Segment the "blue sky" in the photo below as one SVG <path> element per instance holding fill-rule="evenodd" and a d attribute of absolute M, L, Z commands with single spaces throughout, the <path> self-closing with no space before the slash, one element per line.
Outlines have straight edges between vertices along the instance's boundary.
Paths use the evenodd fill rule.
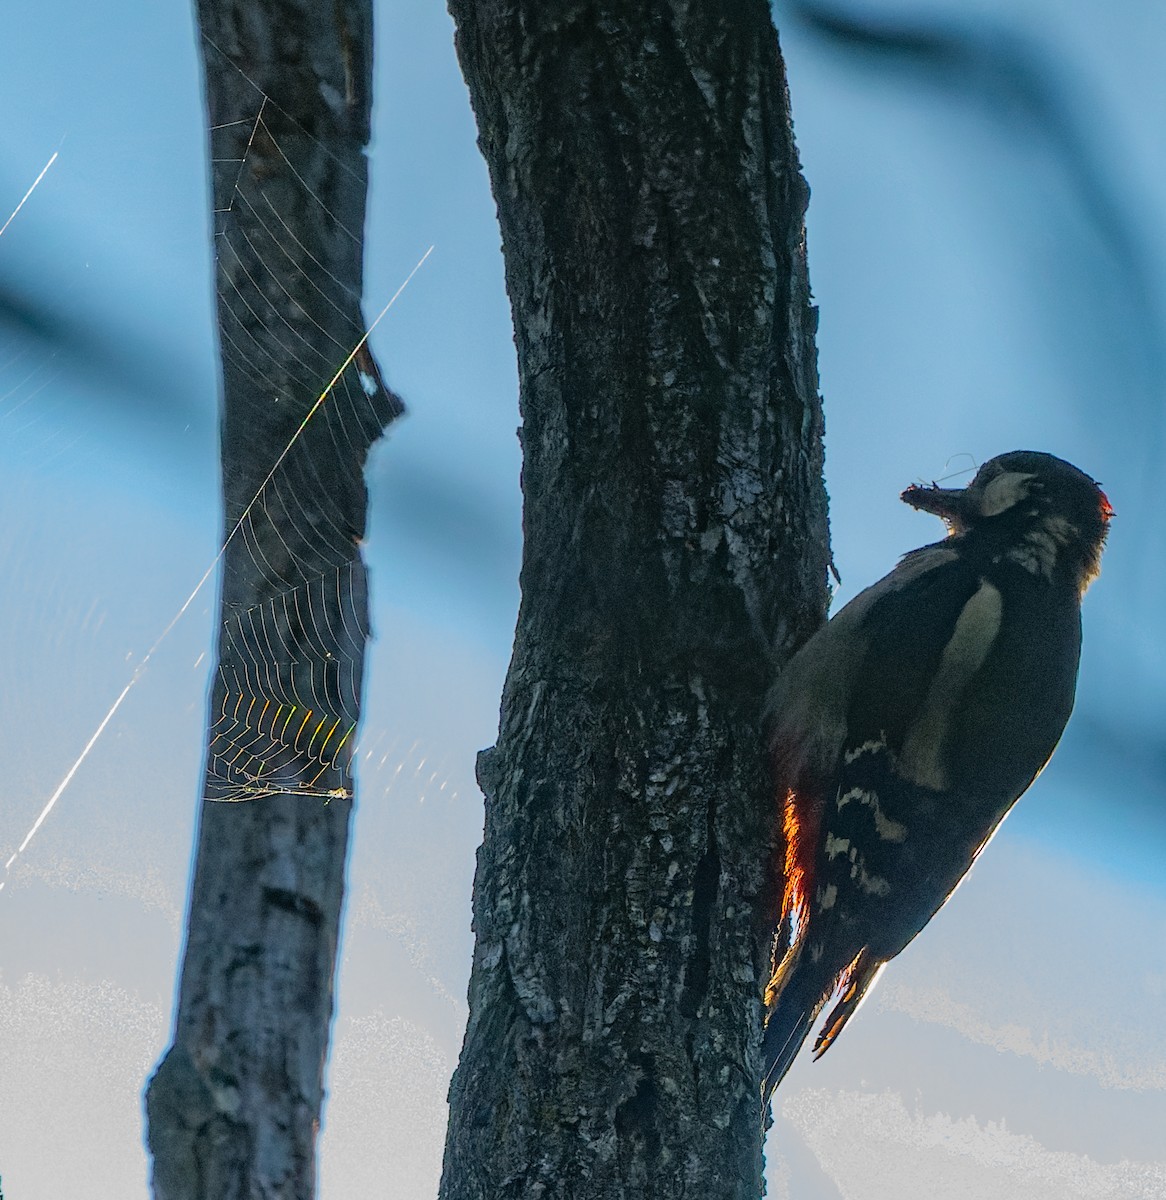
<path fill-rule="evenodd" d="M 1080 703 L 1061 750 L 954 901 L 887 975 L 831 1055 L 790 1073 L 770 1150 L 771 1194 L 803 1200 L 930 1196 L 1166 1197 L 1166 1044 L 1157 1019 L 1165 999 L 1166 904 L 1162 873 L 1166 648 L 1158 618 L 1166 590 L 1158 465 L 1163 455 L 1162 312 L 1166 14 L 1147 0 L 915 7 L 959 16 L 985 51 L 960 73 L 857 58 L 782 20 L 799 145 L 812 193 L 808 233 L 827 421 L 827 475 L 841 602 L 941 528 L 897 502 L 900 489 L 1022 446 L 1059 453 L 1103 481 L 1117 512 L 1103 574 L 1087 598 Z M 472 755 L 492 741 L 518 596 L 519 515 L 516 378 L 497 227 L 444 9 L 437 3 L 380 6 L 366 310 L 377 313 L 431 243 L 436 249 L 372 339 L 386 376 L 411 407 L 370 465 L 374 624 L 355 841 L 321 1172 L 323 1196 L 432 1197 L 440 1164 L 445 1090 L 460 1042 L 470 950 L 469 889 L 482 820 Z M 8 858 L 144 654 L 214 557 L 219 526 L 212 295 L 201 101 L 191 15 L 183 8 L 45 2 L 11 16 L 0 53 L 0 221 L 57 149 L 61 155 L 0 242 L 0 280 L 61 315 L 97 349 L 75 360 L 0 327 L 0 560 L 8 583 L 0 603 L 8 787 L 0 814 L 0 856 Z M 146 1194 L 137 1094 L 166 1040 L 199 775 L 213 592 L 208 588 L 165 644 L 0 891 L 0 1171 L 10 1200 L 77 1194 L 121 1200 Z M 1024 104 L 999 28 L 1024 36 L 1087 155 L 1092 177 Z"/>

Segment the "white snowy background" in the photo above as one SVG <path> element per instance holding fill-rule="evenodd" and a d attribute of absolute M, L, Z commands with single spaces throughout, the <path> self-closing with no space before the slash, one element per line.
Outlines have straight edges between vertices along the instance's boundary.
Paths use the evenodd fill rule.
<path fill-rule="evenodd" d="M 849 11 L 958 22 L 972 51 L 940 66 L 854 52 L 777 12 L 788 62 L 798 141 L 812 191 L 809 260 L 817 300 L 834 548 L 846 598 L 941 529 L 897 502 L 900 489 L 1019 447 L 1054 451 L 1102 480 L 1117 512 L 1103 574 L 1088 597 L 1079 707 L 1059 753 L 948 907 L 886 974 L 865 1010 L 821 1063 L 799 1060 L 782 1089 L 768 1150 L 770 1194 L 783 1200 L 1164 1200 L 1166 1196 L 1166 676 L 1161 315 L 1166 262 L 1166 9 L 1152 0 L 913 0 L 892 11 L 880 0 Z M 465 1019 L 471 880 L 482 821 L 473 754 L 492 742 L 517 602 L 519 516 L 516 381 L 494 210 L 441 3 L 380 3 L 366 307 L 376 313 L 431 243 L 436 250 L 373 337 L 385 374 L 411 408 L 370 466 L 374 623 L 353 852 L 320 1168 L 324 1200 L 431 1199 L 439 1179 L 447 1086 Z M 54 315 L 71 350 L 0 324 L 0 862 L 7 859 L 217 550 L 216 380 L 202 105 L 192 15 L 184 6 L 42 0 L 6 12 L 0 56 L 0 223 L 57 150 L 59 157 L 0 240 L 0 288 Z M 140 1090 L 167 1040 L 200 775 L 213 588 L 179 622 L 0 890 L 0 1172 L 6 1200 L 145 1200 Z"/>

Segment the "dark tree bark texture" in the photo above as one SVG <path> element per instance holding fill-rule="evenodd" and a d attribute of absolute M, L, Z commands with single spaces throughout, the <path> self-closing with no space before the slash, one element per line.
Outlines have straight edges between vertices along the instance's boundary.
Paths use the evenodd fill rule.
<path fill-rule="evenodd" d="M 364 346 L 361 295 L 372 48 L 372 0 L 199 0 L 212 162 L 219 329 L 223 366 L 222 462 L 226 537 L 218 668 L 212 690 L 206 778 L 173 1043 L 147 1088 L 148 1137 L 157 1200 L 299 1200 L 315 1194 L 315 1140 L 321 1108 L 351 802 L 349 771 L 368 626 L 365 570 L 360 556 L 367 497 L 362 473 L 367 451 L 399 408 Z"/>
<path fill-rule="evenodd" d="M 784 70 L 767 5 L 761 0 L 451 0 L 460 54 L 497 203 L 517 345 L 521 392 L 525 542 L 520 616 L 496 745 L 479 759 L 487 815 L 474 892 L 476 942 L 465 1047 L 453 1081 L 442 1200 L 756 1198 L 762 1190 L 760 1044 L 776 886 L 771 867 L 775 809 L 767 793 L 759 714 L 776 667 L 825 617 L 828 534 L 822 474 L 822 423 L 802 221 L 808 197 L 794 148 Z"/>

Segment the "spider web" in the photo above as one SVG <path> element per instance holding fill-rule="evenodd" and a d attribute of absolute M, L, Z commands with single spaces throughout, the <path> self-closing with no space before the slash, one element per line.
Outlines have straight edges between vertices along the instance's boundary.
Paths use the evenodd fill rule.
<path fill-rule="evenodd" d="M 339 461 L 358 482 L 368 446 L 403 406 L 384 384 L 366 344 L 359 294 L 323 265 L 337 253 L 361 255 L 362 241 L 350 214 L 340 207 L 354 180 L 363 193 L 364 182 L 240 71 L 254 109 L 210 128 L 216 197 L 230 197 L 216 209 L 214 239 L 223 371 L 237 384 L 271 397 L 283 420 L 306 413 L 290 443 L 230 533 L 249 559 L 244 579 L 233 579 L 228 555 L 223 588 L 223 617 L 207 758 L 206 799 L 232 801 L 282 793 L 348 798 L 364 649 L 370 634 L 359 532 L 350 528 L 351 494 L 327 465 Z M 225 480 L 229 512 L 232 480 Z"/>
<path fill-rule="evenodd" d="M 350 276 L 359 282 L 365 182 L 232 63 L 241 82 L 239 116 L 214 122 L 209 129 L 216 196 L 228 199 L 216 208 L 214 238 L 223 376 L 234 374 L 270 401 L 271 421 L 246 430 L 224 428 L 224 438 L 257 438 L 263 451 L 250 455 L 254 477 L 224 474 L 225 528 L 220 550 L 143 657 L 3 866 L 0 889 L 162 645 L 222 563 L 222 616 L 203 794 L 210 801 L 237 801 L 282 794 L 350 799 L 365 642 L 369 636 L 365 571 L 359 548 L 361 532 L 350 527 L 354 490 L 364 491 L 362 467 L 369 447 L 404 406 L 385 385 L 366 342 L 434 249 L 430 245 L 371 324 L 364 323 L 359 292 L 325 268 L 338 240 L 356 260 Z M 4 394 L 4 417 L 11 422 L 55 376 L 44 362 L 32 364 Z M 311 325 L 330 347 L 323 353 L 304 332 Z M 337 187 L 341 171 L 358 180 L 360 189 Z M 358 212 L 344 212 L 345 197 L 359 196 Z M 47 165 L 16 211 L 44 176 Z"/>
<path fill-rule="evenodd" d="M 340 588 L 341 575 L 353 569 L 351 564 L 287 590 L 264 604 L 240 610 L 227 618 L 222 636 L 232 651 L 229 662 L 219 666 L 222 701 L 211 729 L 208 768 L 208 798 L 220 800 L 248 798 L 292 790 L 326 796 L 348 796 L 347 787 L 319 789 L 319 779 L 332 769 L 350 775 L 351 756 L 341 757 L 355 730 L 360 688 L 353 663 L 361 655 L 370 632 L 367 621 L 352 602 L 352 587 Z M 305 639 L 316 652 L 306 660 L 306 672 L 290 677 L 273 666 L 284 657 L 275 647 L 303 646 Z M 336 655 L 331 647 L 346 640 L 348 653 Z M 305 763 L 311 773 L 307 779 L 301 777 Z M 318 630 L 327 629 L 331 636 L 324 638 Z M 324 594 L 331 585 L 335 597 Z M 337 613 L 341 629 L 334 628 Z"/>

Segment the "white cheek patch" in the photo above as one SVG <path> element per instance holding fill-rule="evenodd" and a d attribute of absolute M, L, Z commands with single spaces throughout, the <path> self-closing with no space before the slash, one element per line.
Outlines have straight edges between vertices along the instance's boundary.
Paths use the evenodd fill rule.
<path fill-rule="evenodd" d="M 1025 499 L 1030 493 L 1030 481 L 1035 478 L 1034 473 L 1006 472 L 994 478 L 986 487 L 980 499 L 980 513 L 985 518 L 995 516 L 1006 511 Z"/>
<path fill-rule="evenodd" d="M 1062 517 L 1054 516 L 1047 518 L 1027 534 L 1019 545 L 1007 552 L 1007 557 L 1033 574 L 1051 580 L 1055 570 L 1059 549 L 1080 535 L 1078 528 Z"/>
<path fill-rule="evenodd" d="M 968 684 L 983 664 L 999 631 L 1002 617 L 1002 599 L 1000 591 L 987 581 L 981 581 L 980 587 L 965 605 L 957 620 L 950 639 L 944 650 L 936 673 L 919 717 L 907 731 L 898 765 L 899 774 L 921 786 L 943 791 L 948 785 L 945 749 L 952 716 Z"/>
<path fill-rule="evenodd" d="M 1058 516 L 1050 516 L 1045 519 L 1044 527 L 1050 536 L 1060 545 L 1065 545 L 1081 534 L 1077 526 L 1065 518 Z"/>

